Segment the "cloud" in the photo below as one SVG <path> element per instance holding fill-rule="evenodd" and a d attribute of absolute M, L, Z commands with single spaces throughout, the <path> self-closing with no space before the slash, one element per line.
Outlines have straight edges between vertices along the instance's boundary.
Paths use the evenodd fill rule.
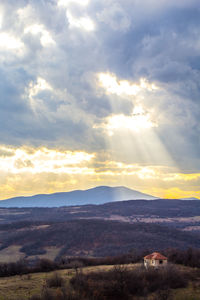
<path fill-rule="evenodd" d="M 13 149 L 15 153 L 12 159 L 12 164 L 6 169 L 4 165 L 9 163 L 6 158 L 2 160 L 0 180 L 1 185 L 0 192 L 0 198 L 4 198 L 17 195 L 30 195 L 38 193 L 47 193 L 72 190 L 73 189 L 83 189 L 92 187 L 96 185 L 103 185 L 108 184 L 112 186 L 123 184 L 141 191 L 152 194 L 158 197 L 188 197 L 193 195 L 200 197 L 199 185 L 200 179 L 199 174 L 185 174 L 177 173 L 178 170 L 173 167 L 155 166 L 143 166 L 135 164 L 127 164 L 119 161 L 103 160 L 97 155 L 93 155 L 85 153 L 76 152 L 56 151 L 52 149 L 42 148 L 38 149 L 28 148 L 23 148 L 19 149 Z"/>
<path fill-rule="evenodd" d="M 6 172 L 15 174 L 27 172 L 33 174 L 38 174 L 47 172 L 62 173 L 81 173 L 86 172 L 85 163 L 91 160 L 96 155 L 79 151 L 62 151 L 44 148 L 34 149 L 36 148 L 7 148 L 3 146 L 0 150 L 1 156 L 1 164 L 0 168 L 3 173 L 6 169 Z"/>
<path fill-rule="evenodd" d="M 74 3 L 82 6 L 87 6 L 89 4 L 90 0 L 59 0 L 58 2 L 58 6 L 62 6 L 67 7 Z"/>
<path fill-rule="evenodd" d="M 100 22 L 104 23 L 112 29 L 116 31 L 117 31 L 127 32 L 131 25 L 131 19 L 130 15 L 128 11 L 122 8 L 122 6 L 118 3 L 113 3 L 111 4 L 108 0 L 108 5 L 104 5 L 106 6 L 101 12 L 97 13 L 97 17 Z"/>
<path fill-rule="evenodd" d="M 20 40 L 17 39 L 6 33 L 1 33 L 0 36 L 0 43 L 1 49 L 4 48 L 2 49 L 11 50 L 17 50 L 23 47 L 23 45 Z"/>
<path fill-rule="evenodd" d="M 178 169 L 176 173 L 198 174 L 200 166 L 200 131 L 199 118 L 200 114 L 199 97 L 200 91 L 199 78 L 200 74 L 199 53 L 200 46 L 199 39 L 199 1 L 163 1 L 150 0 L 135 1 L 125 0 L 122 4 L 119 0 L 95 1 L 28 1 L 21 0 L 14 3 L 5 0 L 0 7 L 0 86 L 1 94 L 0 103 L 1 107 L 0 116 L 0 144 L 21 148 L 25 145 L 32 147 L 62 148 L 66 151 L 82 151 L 86 153 L 107 153 L 111 159 L 129 164 L 173 166 Z M 145 113 L 134 115 L 133 110 L 141 106 Z M 138 133 L 128 129 L 138 127 Z M 113 135 L 109 136 L 105 131 L 111 130 Z M 23 165 L 19 160 L 17 166 Z M 25 161 L 26 167 L 29 161 Z"/>
<path fill-rule="evenodd" d="M 200 174 L 196 173 L 190 174 L 178 173 L 178 169 L 174 167 L 158 166 L 154 166 L 126 163 L 122 161 L 112 160 L 112 157 L 104 153 L 89 153 L 81 151 L 68 151 L 60 149 L 53 149 L 42 147 L 38 148 L 28 147 L 15 148 L 1 145 L 0 148 L 1 162 L 0 171 L 0 199 L 18 195 L 30 195 L 38 193 L 47 193 L 65 191 L 72 189 L 88 188 L 98 184 L 102 185 L 109 184 L 113 186 L 124 184 L 130 187 L 161 197 L 169 197 L 170 192 L 175 191 L 176 197 L 183 197 L 183 195 L 192 196 L 192 191 L 195 196 L 200 197 L 199 187 L 200 179 Z"/>
<path fill-rule="evenodd" d="M 141 91 L 146 90 L 151 91 L 156 90 L 159 88 L 154 84 L 150 84 L 145 78 L 141 78 L 139 83 L 137 84 L 131 83 L 127 80 L 117 80 L 116 76 L 112 74 L 106 73 L 102 73 L 98 74 L 100 85 L 101 83 L 102 87 L 106 89 L 107 93 L 119 95 L 123 95 L 134 96 L 141 92 Z"/>
<path fill-rule="evenodd" d="M 24 29 L 24 33 L 26 34 L 30 33 L 34 35 L 40 34 L 40 41 L 42 45 L 43 46 L 54 45 L 55 43 L 48 31 L 44 29 L 44 26 L 39 24 L 34 24 L 30 26 L 29 26 Z"/>
<path fill-rule="evenodd" d="M 95 30 L 95 26 L 93 21 L 88 17 L 75 18 L 71 13 L 67 12 L 67 18 L 69 22 L 70 27 L 75 27 L 88 31 L 93 31 Z"/>
<path fill-rule="evenodd" d="M 149 129 L 153 127 L 157 127 L 158 126 L 155 122 L 151 121 L 151 119 L 150 114 L 145 112 L 141 106 L 136 106 L 130 116 L 122 115 L 124 114 L 113 115 L 106 118 L 102 124 L 98 124 L 94 125 L 94 128 L 103 128 L 107 134 L 112 136 L 117 131 L 130 131 L 132 132 L 141 134 L 143 130 L 145 130 Z"/>

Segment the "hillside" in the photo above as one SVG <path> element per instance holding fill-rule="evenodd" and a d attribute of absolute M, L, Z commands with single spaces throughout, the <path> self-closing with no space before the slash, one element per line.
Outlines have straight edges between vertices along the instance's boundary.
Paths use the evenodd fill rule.
<path fill-rule="evenodd" d="M 0 236 L 1 250 L 6 253 L 5 249 L 9 250 L 14 246 L 18 246 L 18 250 L 26 256 L 31 257 L 38 255 L 45 255 L 50 249 L 54 249 L 57 257 L 64 255 L 71 256 L 107 256 L 121 254 L 133 250 L 143 250 L 148 249 L 152 250 L 161 249 L 172 247 L 183 249 L 189 247 L 200 247 L 200 240 L 196 234 L 188 233 L 172 228 L 155 224 L 148 224 L 142 223 L 136 224 L 132 224 L 113 221 L 95 220 L 72 220 L 72 221 L 57 223 L 50 223 L 45 225 L 29 223 L 25 224 L 12 224 L 12 226 L 0 226 Z"/>
<path fill-rule="evenodd" d="M 52 194 L 46 194 L 36 195 L 28 197 L 17 197 L 4 200 L 0 200 L 0 207 L 56 207 L 77 205 L 94 204 L 101 204 L 114 201 L 130 200 L 141 199 L 152 200 L 157 198 L 125 187 L 115 187 L 103 186 L 99 186 L 94 188 L 86 190 L 77 190 L 69 192 L 56 193 Z"/>
<path fill-rule="evenodd" d="M 41 223 L 50 222 L 64 222 L 69 220 L 84 219 L 92 219 L 115 220 L 131 223 L 148 223 L 163 224 L 170 226 L 177 227 L 186 230 L 190 230 L 194 229 L 196 231 L 200 230 L 200 201 L 194 200 L 163 200 L 152 200 L 144 201 L 146 200 L 121 201 L 103 204 L 101 205 L 93 205 L 73 206 L 53 208 L 0 208 L 0 224 L 4 224 L 16 222 L 43 222 Z"/>
<path fill-rule="evenodd" d="M 81 285 L 75 280 L 77 275 L 74 269 L 62 270 L 58 270 L 55 272 L 41 273 L 35 273 L 24 275 L 20 275 L 4 278 L 0 278 L 0 299 L 7 299 L 14 300 L 18 299 L 23 300 L 28 300 L 32 299 L 43 300 L 71 299 L 78 300 L 83 299 L 79 294 L 77 288 L 90 287 L 89 291 L 92 291 L 91 287 L 96 288 L 101 297 L 100 299 L 113 299 L 128 300 L 127 296 L 120 295 L 120 298 L 116 298 L 113 291 L 119 291 L 119 289 L 115 289 L 121 285 L 120 279 L 123 275 L 124 281 L 130 278 L 129 282 L 133 288 L 132 291 L 135 291 L 134 298 L 130 299 L 140 300 L 145 298 L 137 295 L 137 291 L 144 291 L 142 284 L 146 284 L 146 281 L 140 279 L 139 282 L 137 274 L 139 266 L 138 264 L 134 265 L 130 264 L 117 269 L 115 266 L 106 266 L 84 267 L 81 269 L 82 279 L 87 284 Z M 165 290 L 166 282 L 160 282 L 163 278 L 158 272 L 152 276 L 148 276 L 148 287 L 153 287 L 154 293 L 150 292 L 145 297 L 146 300 L 159 299 L 183 300 L 195 299 L 195 300 L 200 298 L 200 281 L 194 269 L 188 268 L 184 268 L 180 266 L 177 266 L 172 269 L 173 273 L 169 271 L 171 276 L 165 276 L 164 280 L 170 281 L 172 286 Z M 108 298 L 102 297 L 102 289 L 103 283 L 110 283 L 111 295 L 110 293 Z M 186 281 L 180 281 L 180 277 L 183 278 L 183 276 L 187 278 Z M 179 284 L 176 284 L 175 275 L 179 280 Z M 113 281 L 111 279 L 114 271 L 115 277 Z M 53 281 L 54 277 L 62 280 Z M 180 287 L 180 282 L 184 283 L 181 289 Z M 144 274 L 140 269 L 138 274 Z M 84 299 L 90 300 L 92 298 L 88 297 Z M 161 288 L 164 291 L 156 290 Z M 107 284 L 107 289 L 104 291 L 109 291 Z M 133 289 L 139 287 L 136 291 Z M 124 276 L 128 272 L 128 276 Z M 102 285 L 98 285 L 100 281 Z"/>
<path fill-rule="evenodd" d="M 150 249 L 155 250 L 174 247 L 181 249 L 189 247 L 200 248 L 200 201 L 184 200 L 132 200 L 128 201 L 123 201 L 107 203 L 100 205 L 91 205 L 51 208 L 0 208 L 0 261 L 15 260 L 25 257 L 31 258 L 40 257 L 47 257 L 51 259 L 65 255 L 105 256 L 128 252 L 133 250 Z"/>

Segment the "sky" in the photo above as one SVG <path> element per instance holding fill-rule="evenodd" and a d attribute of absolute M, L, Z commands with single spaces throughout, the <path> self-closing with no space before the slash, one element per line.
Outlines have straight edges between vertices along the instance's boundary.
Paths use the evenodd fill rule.
<path fill-rule="evenodd" d="M 162 198 L 196 197 L 200 199 L 200 6 L 198 0 L 58 0 L 2 0 L 0 4 L 0 199 L 23 195 L 26 196 L 41 193 L 49 193 L 89 188 L 101 185 L 124 186 Z"/>

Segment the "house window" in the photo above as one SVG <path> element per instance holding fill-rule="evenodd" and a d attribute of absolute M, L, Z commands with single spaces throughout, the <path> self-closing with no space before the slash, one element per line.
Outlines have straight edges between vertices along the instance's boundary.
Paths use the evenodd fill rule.
<path fill-rule="evenodd" d="M 163 264 L 163 261 L 161 260 L 159 260 L 159 264 Z"/>

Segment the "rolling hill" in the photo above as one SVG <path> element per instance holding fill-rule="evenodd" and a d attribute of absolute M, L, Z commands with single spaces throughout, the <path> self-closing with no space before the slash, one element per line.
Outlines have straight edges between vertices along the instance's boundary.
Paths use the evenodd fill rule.
<path fill-rule="evenodd" d="M 200 248 L 200 201 L 194 200 L 176 200 L 158 199 L 156 200 L 139 200 L 117 201 L 96 205 L 85 205 L 58 207 L 50 208 L 46 207 L 14 208 L 0 208 L 0 261 L 4 262 L 8 259 L 17 259 L 25 257 L 32 259 L 38 257 L 54 259 L 63 256 L 105 256 L 116 255 L 133 250 L 141 250 L 158 251 L 159 249 L 172 248 L 185 249 L 189 247 Z"/>
<path fill-rule="evenodd" d="M 78 219 L 65 222 L 55 223 L 51 223 L 44 225 L 36 225 L 35 223 L 19 224 L 12 224 L 12 226 L 0 226 L 1 231 L 0 236 L 1 245 L 0 250 L 0 254 L 7 253 L 14 247 L 18 246 L 19 253 L 23 253 L 28 257 L 32 258 L 35 256 L 45 254 L 50 250 L 57 250 L 57 256 L 61 257 L 62 255 L 71 256 L 96 256 L 100 257 L 105 256 L 122 254 L 132 250 L 142 250 L 149 249 L 153 251 L 157 249 L 165 249 L 170 247 L 184 249 L 190 247 L 199 248 L 200 244 L 199 235 L 194 233 L 186 232 L 165 226 L 154 224 L 137 223 L 133 224 L 113 221 L 97 220 L 84 220 Z M 15 231 L 12 227 L 15 226 Z"/>

